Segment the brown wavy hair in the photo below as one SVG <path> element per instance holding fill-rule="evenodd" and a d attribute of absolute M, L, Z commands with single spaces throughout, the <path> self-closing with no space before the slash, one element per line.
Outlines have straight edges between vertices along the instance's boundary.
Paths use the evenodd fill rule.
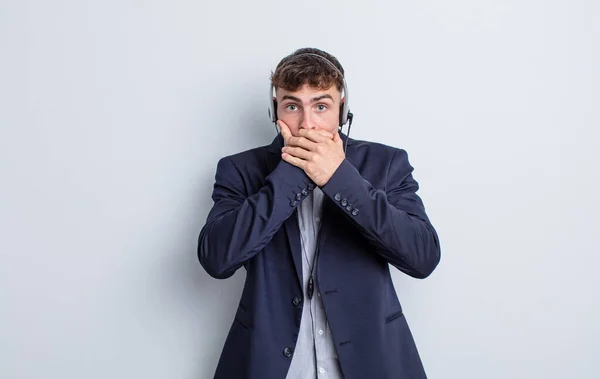
<path fill-rule="evenodd" d="M 340 92 L 343 88 L 343 81 L 344 69 L 336 58 L 332 55 L 319 49 L 313 48 L 302 48 L 283 58 L 276 67 L 275 71 L 271 73 L 271 82 L 276 89 L 281 88 L 288 91 L 295 91 L 305 84 L 323 90 L 329 89 L 334 84 Z M 332 63 L 340 72 L 336 70 L 328 63 L 323 59 L 310 55 L 302 55 L 307 53 L 319 55 Z"/>

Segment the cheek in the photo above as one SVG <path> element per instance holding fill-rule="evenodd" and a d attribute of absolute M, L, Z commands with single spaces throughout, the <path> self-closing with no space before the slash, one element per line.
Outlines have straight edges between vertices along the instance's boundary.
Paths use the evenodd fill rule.
<path fill-rule="evenodd" d="M 296 117 L 295 117 L 288 115 L 284 115 L 281 117 L 279 117 L 279 120 L 283 121 L 288 127 L 289 128 L 292 135 L 296 136 L 299 129 L 299 122 Z"/>
<path fill-rule="evenodd" d="M 295 125 L 292 125 L 288 124 L 290 131 L 293 136 L 298 136 L 299 126 Z"/>
<path fill-rule="evenodd" d="M 320 127 L 320 128 L 328 131 L 332 133 L 336 131 L 337 131 L 339 122 L 339 116 L 337 112 L 329 112 L 321 118 Z"/>

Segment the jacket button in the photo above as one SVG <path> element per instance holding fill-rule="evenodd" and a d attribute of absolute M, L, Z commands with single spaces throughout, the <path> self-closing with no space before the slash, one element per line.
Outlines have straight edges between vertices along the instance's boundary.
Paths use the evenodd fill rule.
<path fill-rule="evenodd" d="M 345 209 L 350 212 L 351 211 L 353 210 L 352 204 L 348 204 Z"/>
<path fill-rule="evenodd" d="M 294 306 L 298 306 L 301 303 L 302 299 L 298 297 L 294 297 L 292 301 L 292 302 Z"/>
<path fill-rule="evenodd" d="M 340 204 L 345 207 L 347 204 L 348 206 L 348 202 L 346 198 L 345 198 L 341 200 Z"/>
<path fill-rule="evenodd" d="M 307 196 L 308 194 L 308 190 L 306 189 L 302 189 L 301 193 L 303 196 Z"/>
<path fill-rule="evenodd" d="M 292 352 L 291 349 L 286 347 L 283 351 L 283 355 L 288 358 L 292 356 Z"/>
<path fill-rule="evenodd" d="M 356 207 L 355 209 L 352 210 L 351 214 L 354 216 L 358 215 L 359 211 Z"/>
<path fill-rule="evenodd" d="M 295 200 L 291 200 L 289 204 L 290 204 L 291 207 L 295 207 L 297 203 L 296 202 Z"/>
<path fill-rule="evenodd" d="M 309 183 L 307 187 L 308 190 L 310 191 L 314 190 L 315 186 L 313 183 Z"/>
<path fill-rule="evenodd" d="M 340 201 L 341 197 L 341 194 L 340 193 L 336 193 L 334 196 L 334 198 L 336 201 Z"/>
<path fill-rule="evenodd" d="M 295 200 L 299 200 L 298 201 L 302 199 L 302 195 L 301 193 L 297 193 L 295 198 L 297 199 Z"/>

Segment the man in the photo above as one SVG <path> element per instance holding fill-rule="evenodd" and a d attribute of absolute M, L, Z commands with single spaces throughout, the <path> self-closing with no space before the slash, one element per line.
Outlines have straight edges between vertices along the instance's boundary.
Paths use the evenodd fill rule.
<path fill-rule="evenodd" d="M 243 265 L 247 272 L 245 286 L 215 374 L 216 379 L 310 379 L 314 378 L 379 379 L 419 379 L 427 378 L 390 276 L 389 264 L 412 277 L 425 278 L 434 270 L 440 260 L 440 247 L 437 235 L 427 216 L 405 151 L 381 144 L 352 139 L 341 133 L 339 127 L 349 119 L 346 88 L 343 68 L 335 57 L 319 49 L 305 48 L 285 57 L 278 65 L 271 79 L 275 93 L 271 115 L 281 130 L 271 144 L 223 158 L 218 162 L 213 193 L 214 205 L 200 234 L 198 252 L 200 263 L 211 276 L 223 279 L 231 276 Z"/>

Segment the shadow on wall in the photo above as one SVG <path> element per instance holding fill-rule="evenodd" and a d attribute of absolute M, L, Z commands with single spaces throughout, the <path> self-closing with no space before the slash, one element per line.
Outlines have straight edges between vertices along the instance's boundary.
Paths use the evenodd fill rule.
<path fill-rule="evenodd" d="M 197 377 L 212 377 L 216 368 L 220 354 L 233 319 L 241 294 L 245 278 L 244 269 L 238 270 L 234 276 L 226 280 L 220 280 L 210 277 L 200 265 L 197 254 L 197 243 L 199 234 L 206 221 L 206 217 L 213 204 L 211 197 L 214 180 L 214 169 L 211 176 L 199 179 L 200 187 L 196 194 L 202 194 L 203 198 L 199 202 L 199 207 L 192 213 L 196 215 L 191 223 L 196 226 L 192 232 L 193 242 L 189 250 L 185 252 L 187 262 L 181 268 L 185 273 L 186 277 L 190 278 L 190 282 L 193 292 L 188 300 L 192 305 L 196 321 L 192 324 L 193 334 L 199 337 L 196 351 L 200 354 L 198 358 Z M 214 162 L 215 167 L 218 162 Z"/>
<path fill-rule="evenodd" d="M 242 268 L 232 277 L 226 280 L 214 279 L 207 274 L 200 264 L 197 255 L 197 245 L 198 237 L 212 203 L 210 196 L 215 175 L 199 179 L 199 184 L 193 194 L 187 194 L 196 199 L 187 209 L 179 227 L 170 226 L 171 230 L 177 232 L 163 239 L 165 245 L 161 249 L 160 260 L 153 262 L 150 266 L 152 282 L 142 283 L 148 299 L 153 302 L 143 311 L 145 333 L 152 334 L 153 338 L 165 344 L 164 348 L 177 356 L 177 350 L 185 361 L 179 362 L 181 366 L 193 372 L 189 377 L 204 378 L 212 377 L 241 295 L 246 274 Z"/>
<path fill-rule="evenodd" d="M 145 300 L 152 302 L 137 310 L 145 333 L 164 344 L 163 348 L 176 355 L 175 351 L 180 351 L 182 359 L 187 359 L 180 364 L 194 372 L 192 377 L 207 378 L 212 377 L 241 296 L 246 273 L 242 267 L 228 280 L 214 279 L 205 272 L 198 260 L 197 249 L 199 233 L 213 204 L 211 196 L 214 183 L 214 176 L 219 158 L 250 148 L 270 144 L 276 134 L 274 126 L 268 119 L 265 102 L 257 98 L 250 101 L 241 101 L 237 104 L 246 104 L 245 110 L 237 108 L 232 114 L 229 103 L 210 110 L 211 114 L 228 115 L 220 119 L 236 126 L 231 134 L 231 128 L 212 129 L 212 133 L 218 133 L 217 138 L 228 141 L 226 145 L 210 147 L 198 150 L 199 156 L 194 157 L 199 165 L 188 186 L 182 185 L 175 194 L 168 214 L 162 215 L 165 219 L 161 226 L 159 242 L 162 246 L 153 246 L 158 252 L 158 259 L 150 264 L 151 273 L 143 273 L 144 278 L 150 277 L 151 282 L 143 281 L 137 289 L 148 294 Z"/>
<path fill-rule="evenodd" d="M 201 328 L 198 349 L 200 353 L 198 372 L 198 377 L 212 377 L 216 368 L 220 354 L 240 300 L 243 287 L 246 276 L 245 270 L 241 267 L 232 278 L 224 280 L 218 280 L 209 276 L 200 265 L 197 256 L 197 242 L 200 231 L 204 224 L 209 211 L 213 204 L 211 197 L 214 181 L 214 172 L 216 168 L 217 160 L 212 163 L 213 170 L 209 170 L 210 174 L 198 179 L 199 184 L 195 196 L 202 193 L 202 198 L 198 202 L 190 224 L 195 225 L 193 232 L 194 240 L 193 249 L 190 245 L 190 253 L 186 252 L 186 261 L 189 256 L 193 256 L 193 264 L 181 268 L 191 280 L 191 287 L 194 291 L 193 295 L 190 300 L 195 302 L 194 309 L 199 316 L 195 326 Z M 266 116 L 266 105 L 258 109 L 255 104 L 249 104 L 245 112 L 240 112 L 239 119 L 235 121 L 238 126 L 239 143 L 244 144 L 250 143 L 255 145 L 241 147 L 239 151 L 254 147 L 270 144 L 276 134 L 274 126 Z M 218 158 L 231 154 L 224 152 Z"/>

